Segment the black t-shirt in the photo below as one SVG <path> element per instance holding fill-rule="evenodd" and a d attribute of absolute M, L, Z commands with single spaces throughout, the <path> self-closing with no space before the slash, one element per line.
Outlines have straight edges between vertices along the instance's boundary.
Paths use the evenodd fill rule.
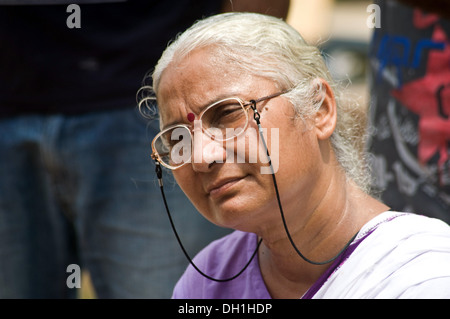
<path fill-rule="evenodd" d="M 136 94 L 146 73 L 152 70 L 169 41 L 200 18 L 219 12 L 221 0 L 180 0 L 176 1 L 134 0 L 123 1 L 91 0 L 79 1 L 79 11 L 67 9 L 70 4 L 75 2 L 68 0 L 48 0 L 44 1 L 24 0 L 0 0 L 0 117 L 26 113 L 63 113 L 67 114 L 136 106 Z M 1 5 L 7 3 L 26 3 L 30 5 Z M 43 3 L 51 3 L 51 5 L 31 5 L 38 2 Z M 68 21 L 70 26 L 77 22 L 79 27 L 69 28 Z"/>
<path fill-rule="evenodd" d="M 375 29 L 370 50 L 371 82 L 371 95 L 370 116 L 372 124 L 370 146 L 373 173 L 375 178 L 375 187 L 382 192 L 382 199 L 395 210 L 404 210 L 439 218 L 450 223 L 450 21 L 438 15 L 392 1 L 380 1 L 375 2 L 380 6 L 381 20 L 381 28 Z"/>

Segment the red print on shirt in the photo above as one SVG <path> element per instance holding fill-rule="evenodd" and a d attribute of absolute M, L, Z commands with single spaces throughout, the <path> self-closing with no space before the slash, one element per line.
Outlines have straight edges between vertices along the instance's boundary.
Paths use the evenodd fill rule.
<path fill-rule="evenodd" d="M 407 108 L 419 116 L 419 131 L 418 158 L 421 164 L 426 164 L 438 152 L 438 165 L 441 169 L 445 162 L 449 160 L 448 150 L 450 139 L 450 44 L 444 31 L 439 25 L 435 25 L 431 41 L 445 43 L 444 50 L 430 50 L 428 57 L 425 76 L 405 84 L 399 89 L 393 90 L 392 94 L 398 100 Z M 433 17 L 419 16 L 419 12 L 415 17 L 415 23 L 417 27 L 423 27 L 436 21 Z"/>

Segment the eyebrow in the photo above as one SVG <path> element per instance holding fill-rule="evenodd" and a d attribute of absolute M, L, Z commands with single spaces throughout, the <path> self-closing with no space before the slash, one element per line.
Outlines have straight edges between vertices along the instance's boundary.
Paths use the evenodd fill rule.
<path fill-rule="evenodd" d="M 186 125 L 186 123 L 178 121 L 174 121 L 169 123 L 168 124 L 163 126 L 161 129 L 161 131 L 164 131 L 166 129 L 176 125 Z"/>

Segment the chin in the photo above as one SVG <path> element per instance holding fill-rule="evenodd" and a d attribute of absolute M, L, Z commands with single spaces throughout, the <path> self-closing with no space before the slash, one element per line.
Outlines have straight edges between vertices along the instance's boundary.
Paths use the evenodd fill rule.
<path fill-rule="evenodd" d="M 209 209 L 207 214 L 203 214 L 209 221 L 219 226 L 232 229 L 238 230 L 247 231 L 252 228 L 252 224 L 255 220 L 255 216 L 256 206 L 253 210 L 251 203 L 245 203 L 245 201 L 236 199 L 229 199 L 218 204 L 212 205 Z"/>

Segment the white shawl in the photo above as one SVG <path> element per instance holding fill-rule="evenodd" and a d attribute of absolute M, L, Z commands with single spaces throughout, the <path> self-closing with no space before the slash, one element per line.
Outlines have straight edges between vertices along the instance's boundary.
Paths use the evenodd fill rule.
<path fill-rule="evenodd" d="M 413 214 L 390 212 L 385 212 L 375 218 L 365 225 L 354 242 L 356 242 L 370 232 L 372 233 L 364 239 L 355 250 L 328 278 L 313 298 L 450 298 L 450 227 L 442 221 Z"/>

